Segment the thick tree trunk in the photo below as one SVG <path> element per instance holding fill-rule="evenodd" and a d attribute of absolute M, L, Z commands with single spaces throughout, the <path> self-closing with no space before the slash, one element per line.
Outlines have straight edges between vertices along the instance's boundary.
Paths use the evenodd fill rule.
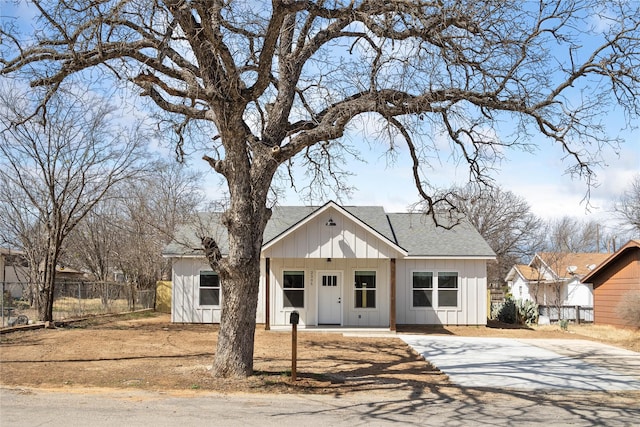
<path fill-rule="evenodd" d="M 230 210 L 225 213 L 223 221 L 229 230 L 229 256 L 221 261 L 220 273 L 222 296 L 222 313 L 216 353 L 213 368 L 213 375 L 221 377 L 245 377 L 253 374 L 253 360 L 254 338 L 260 278 L 260 256 L 264 229 L 270 216 L 270 210 L 266 208 L 265 202 L 252 202 L 249 196 L 245 195 L 245 201 L 241 200 L 234 206 L 233 202 Z"/>
<path fill-rule="evenodd" d="M 226 213 L 230 248 L 228 257 L 221 262 L 224 267 L 220 269 L 222 297 L 222 313 L 216 353 L 213 368 L 213 375 L 221 377 L 245 377 L 253 373 L 253 359 L 254 337 L 260 277 L 260 255 L 263 232 L 270 212 L 264 205 L 256 211 L 252 209 L 241 214 L 236 211 L 234 216 L 230 211 Z"/>
<path fill-rule="evenodd" d="M 259 260 L 247 263 L 246 269 L 237 271 L 233 278 L 227 278 L 222 284 L 223 308 L 216 353 L 213 368 L 213 375 L 221 377 L 246 377 L 253 373 L 254 334 L 255 330 L 259 283 Z"/>
<path fill-rule="evenodd" d="M 222 298 L 222 313 L 216 353 L 213 365 L 213 375 L 220 377 L 245 377 L 253 374 L 253 360 L 254 338 L 260 278 L 260 257 L 264 230 L 272 212 L 266 206 L 267 195 L 273 175 L 278 165 L 273 160 L 270 149 L 264 149 L 259 153 L 254 153 L 254 158 L 250 162 L 243 144 L 236 143 L 233 147 L 241 147 L 239 151 L 227 150 L 227 161 L 234 165 L 234 173 L 227 176 L 230 193 L 230 207 L 223 215 L 222 222 L 229 232 L 229 255 L 219 261 L 209 259 L 213 267 L 218 264 L 218 271 L 221 282 Z"/>

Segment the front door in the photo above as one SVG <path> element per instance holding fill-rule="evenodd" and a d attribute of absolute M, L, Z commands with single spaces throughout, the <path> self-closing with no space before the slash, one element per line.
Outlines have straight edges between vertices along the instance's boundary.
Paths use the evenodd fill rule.
<path fill-rule="evenodd" d="M 342 317 L 342 297 L 341 272 L 320 272 L 318 279 L 318 323 L 328 325 L 341 325 Z"/>

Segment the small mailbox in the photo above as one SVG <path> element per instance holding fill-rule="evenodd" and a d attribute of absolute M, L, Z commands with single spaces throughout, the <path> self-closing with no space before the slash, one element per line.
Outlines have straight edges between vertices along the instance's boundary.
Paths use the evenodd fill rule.
<path fill-rule="evenodd" d="M 290 314 L 290 318 L 289 320 L 291 325 L 298 325 L 299 323 L 299 312 L 297 311 L 292 311 Z"/>

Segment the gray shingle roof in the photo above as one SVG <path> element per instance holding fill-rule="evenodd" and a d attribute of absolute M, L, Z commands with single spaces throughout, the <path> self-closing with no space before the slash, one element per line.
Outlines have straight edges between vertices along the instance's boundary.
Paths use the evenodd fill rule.
<path fill-rule="evenodd" d="M 200 239 L 205 236 L 214 237 L 223 255 L 228 253 L 228 236 L 227 231 L 220 222 L 221 213 L 199 213 L 195 219 L 191 222 L 178 227 L 174 238 L 163 250 L 163 255 L 168 256 L 203 255 L 202 245 Z"/>
<path fill-rule="evenodd" d="M 450 230 L 436 226 L 431 217 L 415 213 L 399 213 L 387 214 L 381 206 L 343 206 L 344 210 L 361 222 L 367 225 L 392 243 L 406 250 L 410 256 L 481 257 L 492 257 L 496 255 L 471 224 L 464 222 Z M 208 235 L 215 238 L 223 254 L 228 253 L 228 241 L 226 231 L 219 223 L 220 214 L 216 213 L 199 214 L 197 225 L 192 224 L 181 227 L 176 234 L 176 239 L 164 248 L 163 254 L 167 256 L 186 255 L 196 255 L 202 253 L 198 236 Z M 267 244 L 324 207 L 310 206 L 279 206 L 274 208 L 271 218 L 266 227 L 263 242 Z"/>
<path fill-rule="evenodd" d="M 417 213 L 393 213 L 387 215 L 395 233 L 397 244 L 407 250 L 410 256 L 431 256 L 494 257 L 495 253 L 472 225 L 466 220 L 451 229 L 436 226 L 431 216 Z M 438 219 L 441 223 L 446 224 L 443 220 Z"/>

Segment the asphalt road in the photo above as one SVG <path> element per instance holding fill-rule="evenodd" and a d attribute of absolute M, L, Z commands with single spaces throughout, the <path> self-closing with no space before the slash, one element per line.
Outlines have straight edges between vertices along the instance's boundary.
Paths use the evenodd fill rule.
<path fill-rule="evenodd" d="M 373 394 L 361 394 L 348 396 L 288 395 L 225 395 L 206 393 L 198 393 L 188 396 L 176 396 L 160 393 L 135 390 L 127 391 L 50 392 L 38 390 L 18 390 L 0 389 L 0 424 L 4 427 L 39 426 L 59 427 L 148 426 L 259 426 L 263 427 L 348 426 L 432 425 L 437 426 L 565 426 L 635 426 L 640 418 L 639 395 L 605 401 L 601 393 L 564 397 L 527 393 L 491 394 L 488 399 L 481 394 L 456 391 L 451 394 L 445 390 L 399 393 L 393 396 Z"/>
<path fill-rule="evenodd" d="M 38 426 L 64 427 L 85 426 L 97 427 L 110 426 L 259 426 L 263 427 L 428 425 L 447 426 L 594 426 L 640 426 L 640 390 L 640 354 L 586 341 L 568 340 L 519 340 L 484 338 L 474 339 L 410 335 L 400 337 L 449 375 L 454 385 L 425 388 L 383 390 L 347 395 L 301 395 L 235 394 L 227 395 L 198 391 L 176 394 L 138 390 L 89 390 L 75 389 L 51 391 L 36 389 L 0 388 L 0 426 L 5 427 Z"/>

